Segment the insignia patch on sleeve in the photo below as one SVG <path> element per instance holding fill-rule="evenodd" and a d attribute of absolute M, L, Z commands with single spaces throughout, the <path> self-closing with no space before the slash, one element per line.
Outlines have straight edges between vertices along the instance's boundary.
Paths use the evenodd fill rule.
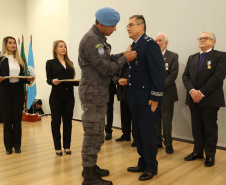
<path fill-rule="evenodd" d="M 105 54 L 104 53 L 104 48 L 103 47 L 99 47 L 98 49 L 98 53 L 101 55 Z"/>
<path fill-rule="evenodd" d="M 100 47 L 104 48 L 104 44 L 100 43 L 99 43 L 95 45 L 95 48 L 99 49 Z"/>

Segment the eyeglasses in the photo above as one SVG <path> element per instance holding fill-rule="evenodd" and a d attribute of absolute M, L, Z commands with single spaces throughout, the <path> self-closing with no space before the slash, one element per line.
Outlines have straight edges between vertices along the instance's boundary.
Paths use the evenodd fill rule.
<path fill-rule="evenodd" d="M 212 38 L 208 37 L 201 37 L 196 39 L 198 39 L 198 41 L 203 41 L 201 40 L 206 41 L 209 39 L 210 40 L 214 40 Z"/>
<path fill-rule="evenodd" d="M 126 29 L 133 27 L 135 25 L 141 25 L 139 24 L 135 24 L 131 23 L 127 25 Z"/>

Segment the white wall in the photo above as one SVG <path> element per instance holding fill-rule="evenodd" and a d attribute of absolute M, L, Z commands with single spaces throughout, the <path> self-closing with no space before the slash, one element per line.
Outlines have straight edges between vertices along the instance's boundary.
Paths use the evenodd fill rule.
<path fill-rule="evenodd" d="M 106 0 L 97 0 L 99 1 L 87 0 L 79 1 L 73 0 L 69 0 L 69 41 L 72 59 L 75 63 L 78 73 L 79 69 L 78 64 L 76 64 L 78 56 L 78 45 L 83 35 L 85 34 L 95 21 L 95 13 L 97 9 L 108 6 L 120 12 L 121 19 L 117 26 L 117 31 L 112 34 L 108 39 L 108 42 L 113 46 L 112 53 L 117 53 L 123 51 L 132 41 L 125 30 L 129 17 L 135 14 L 143 14 L 146 19 L 147 29 L 147 35 L 148 35 L 154 38 L 157 33 L 162 32 L 167 34 L 169 38 L 169 44 L 168 49 L 173 51 L 179 54 L 179 63 L 180 65 L 178 78 L 176 82 L 177 84 L 179 96 L 179 101 L 175 103 L 175 110 L 173 124 L 173 136 L 178 138 L 192 140 L 190 112 L 188 106 L 185 105 L 185 96 L 186 92 L 181 80 L 184 69 L 189 55 L 193 54 L 199 51 L 197 39 L 203 30 L 209 30 L 215 33 L 217 38 L 215 49 L 223 51 L 226 51 L 225 41 L 226 25 L 224 24 L 226 16 L 225 8 L 226 4 L 225 0 L 219 0 L 215 1 L 209 0 L 180 0 L 182 1 L 174 0 L 169 1 L 165 0 L 139 0 L 122 1 L 116 0 L 112 1 Z M 226 119 L 225 108 L 221 108 L 218 115 L 219 135 L 218 145 L 226 147 L 226 138 L 224 134 L 226 127 L 224 123 Z M 119 103 L 115 102 L 114 125 L 120 127 L 120 116 Z M 77 106 L 75 109 L 79 120 L 82 113 L 78 97 L 76 100 Z M 226 88 L 224 87 L 225 92 L 226 92 Z"/>
<path fill-rule="evenodd" d="M 0 50 L 1 52 L 3 38 L 7 36 L 12 36 L 16 39 L 21 38 L 21 35 L 26 33 L 25 30 L 26 30 L 25 21 L 25 13 L 24 0 L 0 0 L 0 45 Z"/>
<path fill-rule="evenodd" d="M 30 37 L 30 34 L 32 34 L 33 39 L 32 43 L 36 74 L 37 94 L 36 98 L 39 98 L 43 100 L 43 109 L 45 113 L 50 113 L 49 102 L 49 97 L 51 86 L 46 83 L 46 71 L 45 69 L 46 61 L 53 58 L 52 53 L 52 47 L 54 40 L 58 40 L 61 39 L 68 43 L 68 14 L 69 10 L 68 0 L 25 0 L 26 14 L 26 25 L 27 29 L 26 40 L 27 45 L 26 49 L 28 52 L 28 45 Z"/>

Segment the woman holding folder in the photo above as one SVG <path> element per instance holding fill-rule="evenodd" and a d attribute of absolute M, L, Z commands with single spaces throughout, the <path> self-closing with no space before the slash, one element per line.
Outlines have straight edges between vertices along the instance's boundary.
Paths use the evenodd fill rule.
<path fill-rule="evenodd" d="M 79 84 L 74 82 L 66 81 L 62 82 L 61 80 L 74 79 L 75 75 L 75 70 L 73 64 L 70 60 L 67 53 L 67 47 L 64 41 L 58 40 L 53 43 L 53 59 L 47 61 L 46 65 L 47 83 L 52 86 L 51 95 L 50 93 L 49 101 L 51 112 L 52 118 L 51 122 L 52 132 L 56 154 L 57 155 L 62 156 L 61 135 L 60 130 L 61 122 L 61 118 L 63 122 L 63 146 L 65 153 L 70 155 L 71 153 L 70 147 L 71 143 L 72 118 L 73 114 L 74 104 L 74 95 L 73 86 Z"/>
<path fill-rule="evenodd" d="M 25 66 L 23 59 L 21 58 L 17 49 L 16 39 L 10 36 L 3 39 L 2 49 L 2 53 L 0 57 L 0 104 L 2 111 L 4 127 L 4 142 L 6 150 L 6 154 L 12 154 L 14 148 L 16 153 L 21 153 L 21 138 L 22 134 L 21 123 L 23 107 L 24 102 L 25 98 L 24 89 L 24 84 L 34 79 L 32 78 L 22 79 L 17 76 L 24 76 Z M 12 76 L 18 77 L 16 78 Z"/>

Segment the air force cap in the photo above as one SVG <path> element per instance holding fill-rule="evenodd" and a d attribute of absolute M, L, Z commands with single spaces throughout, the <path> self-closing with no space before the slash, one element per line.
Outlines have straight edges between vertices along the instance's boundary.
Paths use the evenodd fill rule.
<path fill-rule="evenodd" d="M 96 11 L 95 15 L 98 22 L 105 26 L 113 26 L 117 24 L 119 22 L 120 18 L 120 14 L 112 8 L 108 7 L 103 7 L 105 8 L 102 8 Z"/>

